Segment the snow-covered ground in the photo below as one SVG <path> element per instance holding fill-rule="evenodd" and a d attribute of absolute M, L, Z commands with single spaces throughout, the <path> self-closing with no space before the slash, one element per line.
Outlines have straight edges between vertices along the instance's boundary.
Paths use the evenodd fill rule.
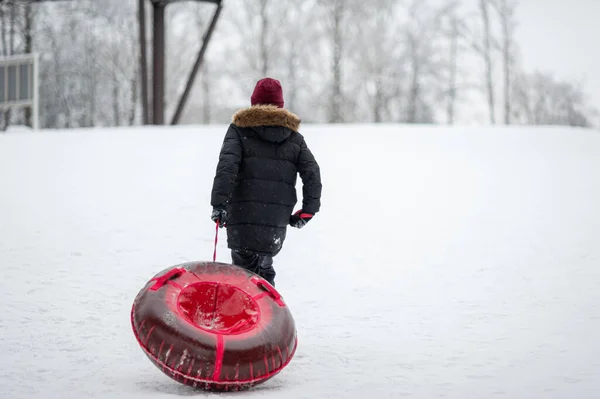
<path fill-rule="evenodd" d="M 302 129 L 322 168 L 323 189 L 322 210 L 303 230 L 290 230 L 283 251 L 276 259 L 277 283 L 296 320 L 300 344 L 295 358 L 278 376 L 251 391 L 230 396 L 253 398 L 494 398 L 600 398 L 600 132 L 560 128 L 510 129 L 343 125 L 338 126 L 306 126 Z M 184 261 L 211 260 L 214 230 L 210 217 L 209 195 L 225 126 L 55 131 L 0 135 L 0 397 L 10 399 L 33 398 L 158 398 L 212 394 L 197 393 L 165 376 L 145 356 L 133 336 L 129 319 L 130 306 L 139 289 L 158 271 Z M 230 262 L 223 230 L 217 260 Z"/>

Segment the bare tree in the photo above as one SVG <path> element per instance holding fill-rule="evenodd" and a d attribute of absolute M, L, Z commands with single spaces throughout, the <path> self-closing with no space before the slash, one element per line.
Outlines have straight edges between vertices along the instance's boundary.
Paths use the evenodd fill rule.
<path fill-rule="evenodd" d="M 211 78 L 209 66 L 205 64 L 203 68 L 203 74 L 201 79 L 203 92 L 203 112 L 202 121 L 205 125 L 211 123 L 211 91 L 212 93 L 211 86 Z"/>
<path fill-rule="evenodd" d="M 210 60 L 206 56 L 201 69 L 200 87 L 201 85 L 202 101 L 201 107 L 202 113 L 201 122 L 205 124 L 211 123 L 212 95 L 215 77 L 212 73 L 212 69 L 210 66 Z M 206 12 L 200 12 L 199 8 L 198 10 L 195 23 L 198 33 L 204 33 L 209 22 L 207 18 Z M 201 40 L 204 40 L 204 34 L 199 35 Z"/>
<path fill-rule="evenodd" d="M 238 109 L 240 104 L 247 104 L 249 96 L 257 80 L 266 76 L 281 80 L 285 78 L 288 64 L 286 55 L 287 37 L 285 33 L 289 28 L 287 17 L 289 0 L 258 0 L 254 1 L 232 0 L 228 5 L 229 12 L 224 14 L 214 35 L 217 41 L 221 31 L 230 39 L 220 48 L 219 55 L 222 65 L 219 69 L 219 77 L 229 77 L 230 84 L 219 79 L 227 88 L 228 95 L 222 99 L 227 102 L 218 108 L 214 105 L 212 113 L 213 118 L 225 121 L 225 116 Z M 217 94 L 216 101 L 220 98 Z"/>
<path fill-rule="evenodd" d="M 294 109 L 297 101 L 298 93 L 298 88 L 299 84 L 297 76 L 298 76 L 299 62 L 299 50 L 298 41 L 292 40 L 290 43 L 290 48 L 287 57 L 287 62 L 288 66 L 287 71 L 288 76 L 287 76 L 289 92 L 290 93 L 287 97 L 287 101 L 289 109 Z"/>
<path fill-rule="evenodd" d="M 135 25 L 131 15 L 135 15 L 131 9 L 131 13 L 125 13 L 114 10 L 107 9 L 105 13 L 99 14 L 98 21 L 107 21 L 109 28 L 102 36 L 104 43 L 105 52 L 101 58 L 104 61 L 100 64 L 105 70 L 112 85 L 111 91 L 112 103 L 112 125 L 117 126 L 125 124 L 132 124 L 135 118 L 138 103 L 139 67 L 138 63 L 139 53 L 136 37 Z"/>
<path fill-rule="evenodd" d="M 511 123 L 511 86 L 512 72 L 514 61 L 513 57 L 514 39 L 514 32 L 516 25 L 515 16 L 515 12 L 517 4 L 517 0 L 492 0 L 492 4 L 497 12 L 499 18 L 502 31 L 502 43 L 501 47 L 502 53 L 502 57 L 504 93 L 504 123 L 508 125 Z"/>
<path fill-rule="evenodd" d="M 97 41 L 96 37 L 93 35 L 85 35 L 83 44 L 84 49 L 82 62 L 86 72 L 84 74 L 82 83 L 87 93 L 89 110 L 85 115 L 83 123 L 88 127 L 96 125 L 97 117 L 97 108 L 98 110 L 97 100 L 99 88 L 99 80 L 98 65 L 96 61 Z"/>
<path fill-rule="evenodd" d="M 7 36 L 6 27 L 8 26 L 7 21 L 7 4 L 0 4 L 0 43 L 2 47 L 2 51 L 0 54 L 3 56 L 8 56 L 8 51 Z M 8 127 L 9 121 L 8 119 L 10 115 L 7 111 L 0 111 L 0 130 L 4 131 Z"/>
<path fill-rule="evenodd" d="M 342 109 L 342 66 L 343 44 L 342 26 L 344 14 L 344 4 L 343 0 L 334 0 L 332 8 L 332 17 L 333 21 L 332 32 L 332 82 L 331 105 L 330 122 L 334 123 L 343 121 Z"/>
<path fill-rule="evenodd" d="M 260 53 L 261 69 L 263 77 L 269 75 L 269 46 L 268 42 L 269 28 L 269 15 L 267 12 L 267 7 L 269 3 L 269 0 L 259 0 L 260 6 L 260 13 L 259 11 L 260 19 Z"/>
<path fill-rule="evenodd" d="M 128 3 L 123 10 L 123 4 L 105 3 L 84 0 L 80 2 L 64 2 L 36 4 L 32 6 L 35 13 L 35 23 L 33 27 L 33 43 L 41 54 L 40 73 L 40 121 L 42 126 L 58 128 L 64 127 L 109 126 L 135 123 L 138 105 L 138 63 L 136 58 L 138 51 L 133 5 Z"/>
<path fill-rule="evenodd" d="M 479 6 L 482 19 L 483 29 L 483 45 L 481 52 L 485 66 L 485 80 L 490 118 L 490 123 L 495 124 L 496 123 L 495 116 L 495 99 L 493 79 L 492 45 L 491 28 L 488 5 L 489 7 L 489 0 L 479 0 Z"/>
<path fill-rule="evenodd" d="M 320 42 L 320 31 L 317 29 L 307 29 L 314 21 L 314 17 L 317 10 L 315 1 L 307 1 L 299 2 L 286 0 L 282 2 L 281 6 L 286 8 L 285 20 L 280 22 L 279 26 L 283 29 L 281 33 L 286 38 L 285 43 L 286 50 L 284 54 L 285 62 L 285 66 L 282 70 L 282 77 L 286 84 L 286 93 L 285 100 L 288 108 L 296 111 L 307 107 L 299 102 L 301 90 L 305 92 L 309 91 L 308 85 L 302 83 L 302 78 L 306 79 L 306 77 L 311 68 L 311 62 L 318 66 L 318 63 L 314 63 L 315 58 L 321 58 L 317 51 L 315 51 L 315 44 Z"/>
<path fill-rule="evenodd" d="M 18 5 L 13 2 L 6 4 L 6 9 L 3 4 L 1 6 L 3 10 L 2 15 L 2 40 L 4 52 L 4 55 L 15 55 L 17 38 L 17 28 L 19 15 L 18 10 Z M 2 130 L 5 130 L 12 123 L 13 113 L 10 108 L 2 112 L 3 116 Z M 8 39 L 6 36 L 6 29 L 8 29 Z M 8 24 L 6 22 L 8 16 Z"/>
<path fill-rule="evenodd" d="M 402 120 L 408 123 L 428 123 L 433 122 L 435 118 L 433 109 L 435 100 L 429 99 L 434 93 L 444 91 L 440 86 L 443 80 L 441 75 L 444 65 L 443 59 L 440 55 L 443 49 L 444 33 L 441 22 L 450 14 L 455 4 L 451 3 L 444 4 L 440 7 L 435 7 L 424 1 L 412 0 L 407 9 L 409 21 L 402 27 L 406 45 L 406 55 L 407 73 L 409 78 L 404 116 Z"/>
<path fill-rule="evenodd" d="M 502 104 L 503 123 L 590 125 L 595 111 L 590 108 L 581 87 L 540 73 L 531 74 L 518 70 L 518 45 L 515 38 L 517 0 L 479 0 L 466 12 L 460 0 L 304 0 L 228 0 L 228 5 L 214 35 L 218 45 L 211 46 L 185 115 L 186 122 L 228 122 L 234 110 L 246 103 L 257 79 L 268 75 L 282 81 L 287 106 L 308 122 L 385 122 L 434 123 L 438 118 L 454 124 L 472 87 L 485 96 L 485 115 L 494 125 Z M 138 39 L 133 1 L 118 3 L 81 0 L 77 2 L 12 3 L 0 1 L 0 55 L 34 51 L 41 53 L 40 74 L 40 121 L 44 127 L 109 126 L 134 124 L 140 119 Z M 177 2 L 167 8 L 167 73 L 166 112 L 173 110 L 193 64 L 202 36 L 211 14 L 202 3 Z M 482 64 L 483 72 L 475 74 L 475 82 L 465 67 L 470 56 Z M 22 119 L 23 114 L 13 112 L 12 121 Z M 24 120 L 31 122 L 28 112 Z"/>
<path fill-rule="evenodd" d="M 469 51 L 471 47 L 480 48 L 479 43 L 472 43 L 474 36 L 468 24 L 467 14 L 464 9 L 461 9 L 458 1 L 450 0 L 447 4 L 446 8 L 447 12 L 443 16 L 443 24 L 441 34 L 445 37 L 443 51 L 447 53 L 446 59 L 443 70 L 447 73 L 443 77 L 447 80 L 442 84 L 443 90 L 443 97 L 445 100 L 446 122 L 451 125 L 455 123 L 457 111 L 459 107 L 459 103 L 465 98 L 465 94 L 474 89 L 480 90 L 480 86 L 472 81 L 472 74 L 469 68 L 465 68 L 463 64 L 468 63 Z"/>
<path fill-rule="evenodd" d="M 285 10 L 280 1 L 262 0 L 255 1 L 240 1 L 236 10 L 232 15 L 232 20 L 226 21 L 235 28 L 244 42 L 242 46 L 237 49 L 244 58 L 245 63 L 244 67 L 256 78 L 274 74 L 279 68 L 282 60 L 283 40 L 279 34 L 281 21 L 285 20 Z"/>
<path fill-rule="evenodd" d="M 457 90 L 458 49 L 459 33 L 459 22 L 457 16 L 453 14 L 450 20 L 450 30 L 449 38 L 450 42 L 449 55 L 449 76 L 448 81 L 447 104 L 447 120 L 450 125 L 454 124 L 455 107 Z"/>
<path fill-rule="evenodd" d="M 2 56 L 7 56 L 8 54 L 7 30 L 8 24 L 8 4 L 0 4 L 0 43 L 2 46 L 2 53 L 1 51 Z"/>
<path fill-rule="evenodd" d="M 9 54 L 14 54 L 15 52 L 16 27 L 17 23 L 17 5 L 14 3 L 9 3 L 9 15 L 10 13 L 9 22 L 10 26 L 9 29 Z"/>
<path fill-rule="evenodd" d="M 590 106 L 581 86 L 573 83 L 556 79 L 550 74 L 537 71 L 530 74 L 521 73 L 517 76 L 514 83 L 512 100 L 515 117 L 520 123 L 536 125 L 562 125 L 586 127 L 593 126 L 592 119 L 598 116 L 598 110 Z"/>
<path fill-rule="evenodd" d="M 358 104 L 354 114 L 360 117 L 360 110 L 364 108 L 364 115 L 368 115 L 374 123 L 380 123 L 389 118 L 390 104 L 391 100 L 397 93 L 396 88 L 401 86 L 402 80 L 394 71 L 403 54 L 395 39 L 394 28 L 396 1 L 379 1 L 363 14 L 363 23 L 358 24 L 360 31 L 355 42 L 357 46 L 352 52 L 355 72 L 364 84 L 365 95 L 353 96 L 366 98 L 365 104 Z"/>
<path fill-rule="evenodd" d="M 347 52 L 344 51 L 348 41 L 344 24 L 340 24 L 337 40 L 334 36 L 334 2 L 323 0 L 308 0 L 301 2 L 285 0 L 278 3 L 286 10 L 284 22 L 279 25 L 287 28 L 281 32 L 285 42 L 284 51 L 285 66 L 281 70 L 281 77 L 287 88 L 285 92 L 286 102 L 290 108 L 299 113 L 305 121 L 320 121 L 345 120 L 349 107 L 344 94 L 342 63 L 348 65 Z M 347 0 L 343 6 L 347 9 L 354 6 L 354 0 Z M 336 39 L 341 46 L 335 50 Z M 334 79 L 340 82 L 336 89 Z M 345 13 L 339 17 L 345 18 L 349 14 Z"/>
<path fill-rule="evenodd" d="M 322 105 L 327 112 L 325 120 L 331 123 L 354 121 L 361 107 L 357 94 L 364 85 L 353 75 L 360 52 L 365 52 L 364 41 L 358 38 L 364 34 L 360 31 L 368 28 L 374 12 L 385 0 L 376 0 L 367 3 L 359 0 L 321 0 L 317 2 L 319 10 L 315 18 L 323 23 L 315 26 L 321 30 L 322 39 L 316 42 L 313 46 L 323 45 L 322 58 L 320 64 L 326 63 L 328 70 L 323 72 L 326 77 L 322 95 L 328 101 Z"/>

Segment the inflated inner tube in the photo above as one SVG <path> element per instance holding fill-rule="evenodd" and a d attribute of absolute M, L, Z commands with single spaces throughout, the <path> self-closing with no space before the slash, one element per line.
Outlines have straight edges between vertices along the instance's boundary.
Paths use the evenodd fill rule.
<path fill-rule="evenodd" d="M 297 347 L 297 338 L 294 320 L 289 309 L 276 289 L 257 275 L 234 265 L 214 262 L 191 262 L 168 268 L 154 276 L 137 295 L 132 306 L 131 317 L 132 326 L 136 339 L 146 355 L 164 374 L 183 384 L 207 390 L 225 391 L 246 389 L 264 382 L 278 374 L 291 360 Z"/>

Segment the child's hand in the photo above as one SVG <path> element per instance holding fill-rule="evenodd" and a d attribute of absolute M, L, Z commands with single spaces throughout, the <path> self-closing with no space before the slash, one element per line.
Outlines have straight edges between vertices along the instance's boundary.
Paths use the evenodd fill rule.
<path fill-rule="evenodd" d="M 294 214 L 290 217 L 290 221 L 289 223 L 292 227 L 299 228 L 299 229 L 303 227 L 311 220 L 314 215 L 307 213 L 303 213 L 302 209 L 300 209 Z"/>
<path fill-rule="evenodd" d="M 227 212 L 225 209 L 217 208 L 213 208 L 212 214 L 211 215 L 211 219 L 214 222 L 218 223 L 220 228 L 224 227 L 226 223 L 227 219 Z"/>

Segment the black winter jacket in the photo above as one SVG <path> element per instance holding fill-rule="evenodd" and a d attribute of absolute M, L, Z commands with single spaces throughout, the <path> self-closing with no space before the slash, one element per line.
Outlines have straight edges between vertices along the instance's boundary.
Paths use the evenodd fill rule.
<path fill-rule="evenodd" d="M 235 114 L 226 134 L 222 145 L 211 195 L 211 205 L 216 208 L 226 208 L 228 213 L 226 224 L 229 249 L 239 249 L 274 256 L 280 252 L 286 236 L 287 227 L 297 201 L 296 188 L 297 174 L 301 177 L 303 185 L 302 210 L 306 213 L 315 214 L 320 210 L 321 182 L 319 166 L 299 131 L 300 120 L 297 116 L 287 110 L 268 105 L 258 105 L 239 111 Z"/>

